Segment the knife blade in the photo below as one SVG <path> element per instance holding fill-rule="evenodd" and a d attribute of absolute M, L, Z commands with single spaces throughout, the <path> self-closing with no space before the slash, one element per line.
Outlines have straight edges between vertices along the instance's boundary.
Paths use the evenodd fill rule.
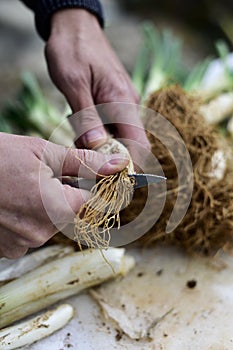
<path fill-rule="evenodd" d="M 148 184 L 158 183 L 166 180 L 166 177 L 152 174 L 131 174 L 127 175 L 130 177 L 134 177 L 135 181 L 134 189 L 139 188 L 146 186 L 150 185 Z"/>
<path fill-rule="evenodd" d="M 135 189 L 140 188 L 146 186 L 150 185 L 148 184 L 158 183 L 166 180 L 166 177 L 152 174 L 129 174 L 128 177 L 133 177 L 135 181 L 134 188 Z M 73 187 L 82 189 L 89 190 L 97 183 L 102 179 L 94 179 L 78 178 L 62 177 L 62 180 L 63 184 L 67 184 Z"/>

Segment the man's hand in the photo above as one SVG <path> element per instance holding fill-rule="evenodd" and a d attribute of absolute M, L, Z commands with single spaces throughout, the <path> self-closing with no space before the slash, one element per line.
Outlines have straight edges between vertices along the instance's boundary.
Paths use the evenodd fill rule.
<path fill-rule="evenodd" d="M 139 98 L 132 84 L 128 75 L 116 56 L 109 44 L 95 16 L 83 9 L 66 9 L 58 11 L 54 14 L 51 20 L 51 34 L 46 47 L 46 55 L 50 74 L 53 81 L 66 97 L 73 111 L 73 113 L 98 104 L 113 102 L 139 103 Z M 149 150 L 149 143 L 147 139 L 143 128 L 136 111 L 132 108 L 122 108 L 122 105 L 115 105 L 107 111 L 108 122 L 114 123 L 114 130 L 111 130 L 115 137 L 119 137 L 127 140 L 134 140 Z M 78 135 L 82 135 L 79 140 L 78 146 L 86 148 L 92 148 L 100 145 L 104 143 L 106 139 L 106 131 L 102 124 L 103 122 L 94 108 L 86 113 L 81 113 L 76 119 L 72 118 L 72 124 Z"/>
<path fill-rule="evenodd" d="M 93 151 L 83 150 L 69 150 L 65 147 L 54 144 L 38 138 L 12 135 L 0 133 L 0 153 L 1 175 L 0 198 L 0 257 L 17 258 L 25 254 L 30 247 L 40 247 L 61 228 L 72 222 L 81 205 L 89 198 L 89 192 L 62 184 L 58 177 L 65 175 L 96 178 L 94 174 L 84 166 L 82 162 L 94 171 L 106 175 L 112 174 L 125 168 L 129 161 L 118 154 L 106 156 Z"/>

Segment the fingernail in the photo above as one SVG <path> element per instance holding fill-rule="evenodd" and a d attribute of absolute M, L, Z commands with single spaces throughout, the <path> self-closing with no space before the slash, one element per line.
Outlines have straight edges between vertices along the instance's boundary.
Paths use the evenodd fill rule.
<path fill-rule="evenodd" d="M 112 165 L 116 165 L 127 164 L 129 160 L 130 159 L 122 157 L 120 158 L 115 158 L 111 159 L 108 163 Z"/>
<path fill-rule="evenodd" d="M 92 145 L 97 145 L 98 143 L 104 141 L 106 137 L 104 133 L 99 130 L 93 130 L 95 129 L 88 131 L 83 137 L 84 143 L 89 146 Z"/>

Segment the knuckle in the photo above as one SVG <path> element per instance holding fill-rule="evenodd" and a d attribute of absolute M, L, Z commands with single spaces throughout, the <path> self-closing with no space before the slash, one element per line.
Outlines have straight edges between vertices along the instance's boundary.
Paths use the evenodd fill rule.
<path fill-rule="evenodd" d="M 78 110 L 82 109 L 84 104 L 84 107 L 88 106 L 85 101 L 90 94 L 90 85 L 88 81 L 88 76 L 83 72 L 79 70 L 73 70 L 69 68 L 71 67 L 61 67 L 60 71 L 59 69 L 59 74 L 57 78 L 57 84 L 64 93 L 68 100 L 71 99 L 75 101 L 75 105 L 76 104 L 81 108 L 75 109 Z"/>
<path fill-rule="evenodd" d="M 90 163 L 92 156 L 91 158 L 91 153 L 93 153 L 88 150 L 84 149 L 79 149 L 78 151 L 78 155 L 81 160 L 81 163 L 85 164 L 84 165 L 84 166 L 89 163 Z"/>
<path fill-rule="evenodd" d="M 97 114 L 96 111 L 92 108 L 88 108 L 88 109 L 80 111 L 78 114 L 78 116 L 79 122 L 85 125 L 88 125 L 90 122 L 92 126 L 93 120 L 94 122 L 97 118 Z"/>
<path fill-rule="evenodd" d="M 29 147 L 30 147 L 35 155 L 40 158 L 45 149 L 46 149 L 47 141 L 39 137 L 33 137 L 29 136 L 27 140 L 28 142 Z"/>
<path fill-rule="evenodd" d="M 131 95 L 128 83 L 124 73 L 118 72 L 118 73 L 111 76 L 111 80 L 109 80 L 109 76 L 106 75 L 106 78 L 102 80 L 101 85 L 99 89 L 98 95 L 98 99 L 105 103 L 110 102 L 126 102 L 131 100 L 132 101 Z"/>
<path fill-rule="evenodd" d="M 64 60 L 60 60 L 58 69 L 60 77 L 64 82 L 67 86 L 77 86 L 80 90 L 81 86 L 83 89 L 87 88 L 89 79 L 89 71 L 86 62 L 84 62 L 78 58 L 76 59 L 70 60 L 70 63 L 64 62 Z"/>
<path fill-rule="evenodd" d="M 125 102 L 130 100 L 130 95 L 131 95 L 129 90 L 128 85 L 126 81 L 118 81 L 118 83 L 114 88 L 115 91 L 112 91 L 115 96 L 119 101 L 119 99 L 123 102 Z"/>
<path fill-rule="evenodd" d="M 101 162 L 101 156 L 98 155 L 98 159 L 95 151 L 94 151 L 83 149 L 79 149 L 78 154 L 81 160 L 81 163 L 79 169 L 80 176 L 84 174 L 89 176 L 94 177 L 98 167 L 102 165 Z"/>

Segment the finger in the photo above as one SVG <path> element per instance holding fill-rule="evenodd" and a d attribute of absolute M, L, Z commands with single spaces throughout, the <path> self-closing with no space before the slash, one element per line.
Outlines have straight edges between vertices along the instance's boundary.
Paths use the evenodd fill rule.
<path fill-rule="evenodd" d="M 78 62 L 83 69 L 77 69 L 77 61 L 71 61 L 70 66 L 65 65 L 67 59 L 64 55 L 64 49 L 57 58 L 57 53 L 60 47 L 60 42 L 54 41 L 50 41 L 46 46 L 45 52 L 50 74 L 54 82 L 65 96 L 72 110 L 75 114 L 68 119 L 76 134 L 76 140 L 79 147 L 92 149 L 94 147 L 105 143 L 107 136 L 101 121 L 95 109 L 93 99 L 91 95 L 91 89 L 92 73 L 88 67 L 87 69 L 87 62 Z M 73 65 L 76 69 L 70 69 Z M 72 58 L 73 54 L 69 52 Z M 50 64 L 54 62 L 58 64 Z M 83 113 L 79 113 L 80 109 Z"/>
<path fill-rule="evenodd" d="M 73 223 L 75 217 L 78 212 L 83 204 L 87 201 L 90 196 L 90 192 L 84 190 L 71 187 L 68 185 L 64 185 L 57 179 L 51 179 L 49 172 L 44 171 L 41 176 L 40 183 L 40 191 L 41 197 L 43 204 L 44 209 L 46 213 L 53 225 L 58 231 L 62 231 L 65 226 L 70 223 Z"/>
<path fill-rule="evenodd" d="M 28 247 L 25 240 L 18 235 L 18 234 L 7 229 L 1 226 L 0 229 L 0 258 L 3 257 L 10 259 L 17 259 L 26 254 Z"/>
<path fill-rule="evenodd" d="M 79 189 L 74 188 L 68 185 L 62 185 L 63 189 L 65 198 L 68 204 L 74 213 L 76 215 L 79 211 L 81 207 L 90 197 L 90 192 L 85 190 Z M 67 223 L 72 222 L 73 222 L 73 216 L 71 221 L 68 217 Z"/>
<path fill-rule="evenodd" d="M 91 88 L 80 87 L 75 96 L 72 94 L 69 95 L 70 103 L 72 107 L 73 111 L 78 111 L 68 118 L 68 119 L 76 134 L 76 143 L 79 147 L 91 149 L 95 147 L 98 147 L 106 142 L 107 138 L 107 134 L 101 119 L 98 114 L 95 108 L 93 100 L 91 94 Z"/>
<path fill-rule="evenodd" d="M 142 107 L 136 104 L 120 102 L 113 102 L 102 106 L 103 112 L 107 116 L 112 127 L 111 131 L 114 132 L 114 136 L 127 147 L 138 171 L 140 167 L 143 170 L 145 157 L 150 151 L 150 144 L 146 136 L 145 130 L 142 123 L 141 116 L 143 109 Z"/>
<path fill-rule="evenodd" d="M 143 147 L 148 150 L 151 148 L 145 132 L 141 118 L 142 110 L 143 109 L 139 104 L 139 98 L 127 74 L 123 70 L 112 75 L 105 72 L 105 76 L 109 77 L 108 81 L 103 80 L 99 86 L 95 86 L 96 97 L 95 102 L 103 105 L 98 106 L 98 111 L 100 115 L 104 115 L 108 122 L 109 123 L 114 124 L 115 128 L 114 132 L 114 136 L 127 140 L 127 139 L 136 141 Z M 136 153 L 134 149 L 129 149 L 130 153 Z M 102 83 L 104 87 L 100 87 Z M 107 90 L 105 86 L 108 86 Z M 112 127 L 110 131 L 113 131 Z"/>
<path fill-rule="evenodd" d="M 150 145 L 145 132 L 141 118 L 142 112 L 142 108 L 140 105 L 119 99 L 118 102 L 115 98 L 116 101 L 108 101 L 112 103 L 107 103 L 102 107 L 104 113 L 108 119 L 110 123 L 115 124 L 118 132 L 118 136 L 128 139 L 134 140 L 142 144 L 146 148 L 150 149 Z"/>
<path fill-rule="evenodd" d="M 16 246 L 31 248 L 36 248 L 41 246 L 45 244 L 54 234 L 58 232 L 58 228 L 54 226 L 52 222 L 50 222 L 45 212 L 44 207 L 41 207 L 39 213 L 37 209 L 37 216 L 33 216 L 29 218 L 26 216 L 19 226 L 14 224 L 13 219 L 10 223 L 7 219 L 1 226 L 0 231 L 0 241 L 1 239 L 1 233 L 2 231 L 11 233 L 12 240 L 13 242 L 12 246 Z M 9 238 L 7 242 L 10 242 Z"/>
<path fill-rule="evenodd" d="M 62 146 L 47 142 L 42 156 L 41 158 L 42 162 L 52 169 L 53 173 L 51 174 L 51 178 L 54 174 L 56 177 L 63 176 L 92 177 L 91 178 L 98 174 L 108 175 L 113 174 L 122 170 L 127 166 L 128 160 L 125 156 L 120 154 L 108 155 L 101 154 L 95 151 L 88 150 L 82 149 L 68 149 Z M 43 166 L 40 171 L 44 171 Z"/>

